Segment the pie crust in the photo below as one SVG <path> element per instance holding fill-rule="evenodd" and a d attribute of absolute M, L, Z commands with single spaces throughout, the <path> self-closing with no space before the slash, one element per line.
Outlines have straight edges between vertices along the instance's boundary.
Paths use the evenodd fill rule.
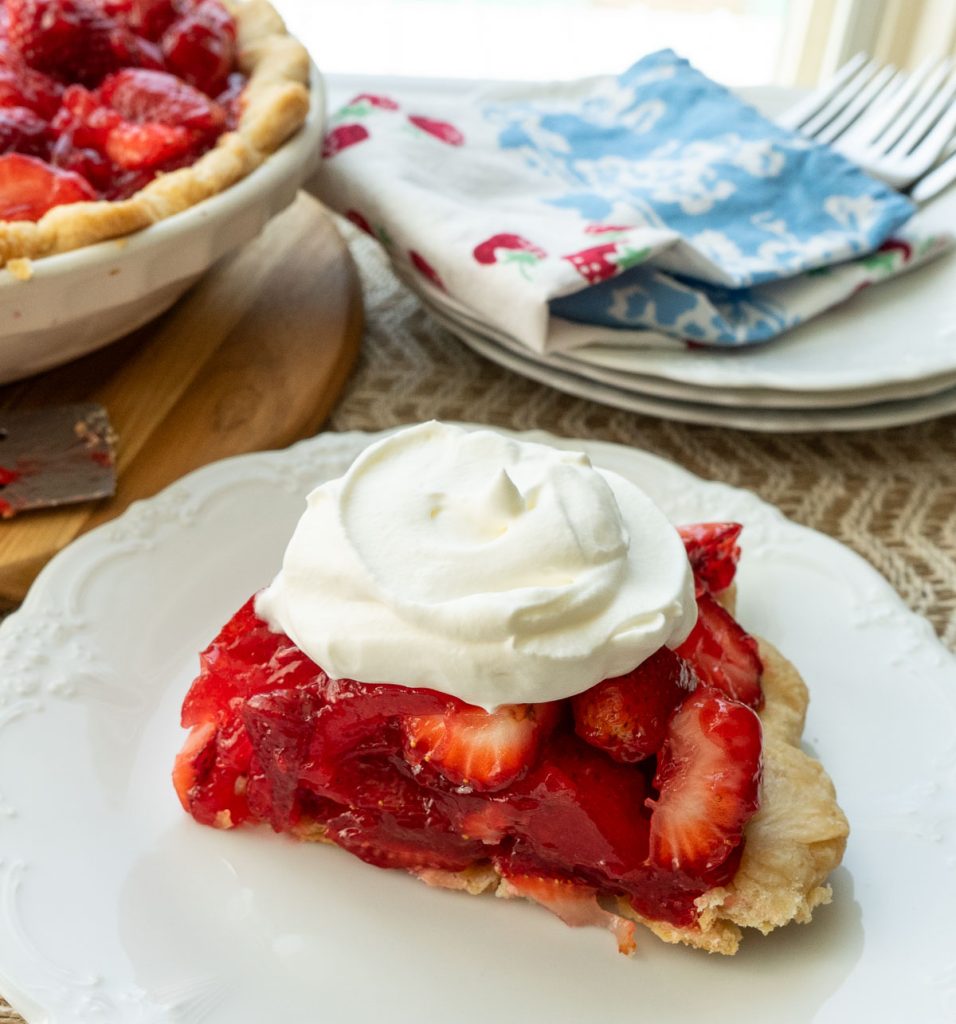
<path fill-rule="evenodd" d="M 815 907 L 831 902 L 832 891 L 825 879 L 841 863 L 849 831 L 848 821 L 837 803 L 834 785 L 820 763 L 806 754 L 800 746 L 808 700 L 808 689 L 795 667 L 767 641 L 758 641 L 764 670 L 761 681 L 766 701 L 760 715 L 763 728 L 763 773 L 759 809 L 744 830 L 745 842 L 741 863 L 731 885 L 708 891 L 698 898 L 699 927 L 683 928 L 639 916 L 623 898 L 600 920 L 616 931 L 615 922 L 624 917 L 647 926 L 660 939 L 726 955 L 737 953 L 745 926 L 765 933 L 791 922 L 808 923 Z M 521 895 L 490 865 L 477 865 L 460 872 L 426 869 L 416 873 L 425 883 L 477 895 L 489 891 L 504 899 Z M 297 832 L 298 839 L 328 842 L 320 825 Z M 579 923 L 598 923 L 599 917 L 590 915 Z M 629 951 L 633 946 L 625 941 L 621 951 Z"/>
<path fill-rule="evenodd" d="M 0 221 L 0 267 L 16 260 L 40 258 L 133 233 L 180 212 L 220 192 L 252 172 L 302 126 L 309 112 L 310 61 L 306 49 L 288 33 L 280 16 L 266 0 L 222 0 L 237 22 L 238 68 L 248 76 L 243 111 L 236 129 L 220 136 L 215 146 L 190 166 L 159 176 L 127 200 L 72 203 L 55 207 L 37 221 Z"/>

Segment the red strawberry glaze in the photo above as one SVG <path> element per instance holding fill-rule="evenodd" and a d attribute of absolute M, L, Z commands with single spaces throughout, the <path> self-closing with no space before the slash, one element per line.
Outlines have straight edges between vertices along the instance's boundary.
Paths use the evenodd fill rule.
<path fill-rule="evenodd" d="M 201 671 L 183 702 L 182 725 L 192 730 L 176 763 L 173 780 L 185 809 L 202 823 L 222 827 L 258 822 L 301 838 L 324 836 L 372 865 L 406 869 L 427 878 L 491 862 L 516 894 L 529 894 L 571 920 L 602 916 L 593 894 L 625 897 L 642 916 L 692 928 L 696 920 L 695 898 L 734 877 L 741 850 L 743 826 L 755 810 L 759 770 L 759 723 L 752 710 L 709 688 L 690 692 L 697 679 L 676 655 L 662 651 L 631 675 L 644 677 L 647 692 L 631 703 L 600 700 L 622 680 L 610 680 L 568 701 L 503 707 L 490 714 L 443 693 L 395 685 L 333 680 L 288 638 L 257 619 L 250 599 L 200 656 Z M 693 856 L 671 863 L 664 854 L 670 848 L 693 850 Z M 718 811 L 701 814 L 710 794 Z M 693 784 L 696 764 L 704 774 Z M 618 937 L 628 947 L 626 927 Z M 588 719 L 589 702 L 599 710 Z"/>
<path fill-rule="evenodd" d="M 121 199 L 131 195 L 161 173 L 189 165 L 211 147 L 222 132 L 236 125 L 245 78 L 235 69 L 236 24 L 218 0 L 4 0 L 0 22 L 0 158 L 16 153 L 43 161 L 50 188 L 41 196 L 40 175 L 33 175 L 33 202 L 25 205 L 6 182 L 0 186 L 0 204 L 9 218 L 36 219 L 53 206 L 74 200 L 60 186 L 59 171 L 80 176 L 93 193 L 82 198 Z"/>

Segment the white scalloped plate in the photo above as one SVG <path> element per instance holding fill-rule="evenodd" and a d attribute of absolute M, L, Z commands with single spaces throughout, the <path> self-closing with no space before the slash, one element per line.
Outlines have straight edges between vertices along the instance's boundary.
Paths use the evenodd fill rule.
<path fill-rule="evenodd" d="M 635 959 L 621 958 L 603 931 L 570 929 L 533 906 L 431 890 L 403 874 L 375 870 L 333 848 L 300 845 L 256 829 L 224 833 L 198 826 L 181 811 L 168 776 L 181 736 L 178 708 L 196 667 L 196 653 L 249 593 L 270 579 L 310 486 L 343 470 L 370 436 L 326 434 L 287 451 L 244 456 L 203 469 L 70 546 L 43 571 L 20 611 L 0 626 L 0 991 L 34 1024 L 246 1024 L 266 1020 L 418 1023 L 436 1016 L 462 1024 L 495 1021 L 601 1022 L 869 1022 L 939 1024 L 956 1020 L 952 919 L 956 898 L 956 664 L 923 620 L 909 612 L 884 580 L 858 557 L 832 540 L 793 524 L 749 493 L 706 482 L 643 452 L 606 444 L 562 441 L 643 485 L 676 521 L 736 517 L 747 525 L 740 577 L 740 615 L 746 626 L 777 643 L 805 672 L 813 697 L 805 739 L 830 769 L 853 828 L 845 863 L 834 875 L 835 900 L 808 926 L 749 936 L 737 958 L 710 957 L 642 935 Z"/>
<path fill-rule="evenodd" d="M 746 399 L 737 406 L 664 398 L 643 389 L 633 388 L 621 377 L 616 384 L 608 383 L 615 375 L 606 371 L 582 373 L 567 368 L 558 357 L 541 358 L 519 351 L 517 346 L 505 347 L 494 339 L 443 313 L 430 303 L 426 303 L 432 315 L 470 349 L 507 369 L 569 394 L 628 411 L 681 422 L 772 433 L 815 433 L 821 431 L 847 431 L 879 429 L 921 422 L 956 412 L 956 385 L 950 385 L 937 392 L 918 397 L 836 408 L 825 407 L 787 408 L 763 407 Z"/>

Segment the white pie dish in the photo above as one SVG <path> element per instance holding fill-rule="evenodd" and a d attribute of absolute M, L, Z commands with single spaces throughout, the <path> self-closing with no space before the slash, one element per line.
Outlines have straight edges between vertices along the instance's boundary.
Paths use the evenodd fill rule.
<path fill-rule="evenodd" d="M 956 898 L 956 829 L 951 796 L 956 780 L 956 663 L 871 566 L 832 539 L 798 526 L 747 492 L 699 480 L 668 462 L 618 445 L 528 437 L 587 451 L 596 463 L 638 480 L 675 521 L 733 517 L 746 523 L 740 578 L 740 618 L 795 659 L 811 685 L 811 707 L 804 739 L 830 771 L 853 829 L 844 865 L 834 874 L 835 903 L 819 909 L 812 924 L 748 937 L 732 961 L 640 937 L 636 959 L 626 961 L 599 930 L 573 931 L 533 906 L 431 890 L 405 875 L 373 869 L 335 849 L 296 844 L 266 831 L 217 832 L 197 825 L 182 812 L 170 782 L 170 765 L 183 737 L 177 715 L 200 649 L 247 595 L 270 579 L 310 487 L 341 472 L 375 435 L 325 434 L 285 451 L 244 456 L 205 468 L 70 546 L 42 573 L 22 608 L 0 628 L 0 991 L 34 1024 L 227 1024 L 268 1019 L 373 1022 L 415 1023 L 437 1006 L 459 1024 L 498 1020 L 623 1024 L 638 1019 L 670 1024 L 698 1018 L 723 1024 L 844 1022 L 945 1024 L 956 1012 L 950 917 Z M 898 872 L 907 871 L 905 899 Z"/>
<path fill-rule="evenodd" d="M 20 280 L 7 270 L 0 270 L 0 384 L 19 379 L 82 356 L 136 329 L 166 310 L 219 259 L 253 239 L 270 219 L 291 203 L 300 187 L 317 169 L 326 118 L 324 84 L 317 68 L 312 68 L 310 112 L 302 129 L 252 173 L 211 198 L 132 235 L 33 261 L 30 280 Z"/>

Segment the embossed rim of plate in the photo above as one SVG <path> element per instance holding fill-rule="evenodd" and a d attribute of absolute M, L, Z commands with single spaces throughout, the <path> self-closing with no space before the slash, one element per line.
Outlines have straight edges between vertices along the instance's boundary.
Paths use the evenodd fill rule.
<path fill-rule="evenodd" d="M 791 652 L 804 671 L 818 664 L 806 739 L 818 748 L 836 780 L 854 829 L 835 908 L 823 909 L 812 930 L 790 929 L 764 940 L 754 935 L 735 961 L 720 963 L 646 939 L 640 946 L 646 962 L 621 967 L 608 945 L 567 933 L 549 918 L 531 942 L 522 929 L 539 924 L 520 909 L 499 936 L 512 964 L 530 960 L 543 970 L 558 968 L 542 993 L 539 973 L 504 987 L 504 994 L 530 1014 L 562 986 L 563 971 L 591 971 L 593 982 L 611 998 L 601 1015 L 608 1022 L 634 1019 L 626 998 L 643 994 L 651 1009 L 656 975 L 673 980 L 657 1021 L 684 1019 L 679 1001 L 705 978 L 716 1000 L 709 1019 L 747 1024 L 765 1020 L 768 1006 L 751 992 L 766 975 L 776 997 L 796 1008 L 814 983 L 814 949 L 845 949 L 843 936 L 827 930 L 827 914 L 850 912 L 852 876 L 869 930 L 848 953 L 847 992 L 827 975 L 817 1022 L 843 1021 L 848 1009 L 888 1023 L 900 998 L 922 1024 L 947 1021 L 956 1005 L 956 972 L 952 971 L 950 932 L 946 926 L 947 886 L 956 898 L 956 830 L 950 798 L 956 783 L 956 673 L 953 658 L 866 561 L 831 539 L 793 523 L 750 493 L 696 478 L 665 460 L 619 445 L 556 438 L 535 431 L 522 437 L 587 450 L 597 463 L 639 479 L 675 519 L 690 520 L 705 510 L 746 522 L 747 540 L 741 571 L 741 605 L 745 623 Z M 84 811 L 68 790 L 72 776 L 51 774 L 17 815 L 17 799 L 38 775 L 23 769 L 25 759 L 75 722 L 76 712 L 110 699 L 104 680 L 125 678 L 128 665 L 108 665 L 103 644 L 107 624 L 86 619 L 92 595 L 112 594 L 117 582 L 135 586 L 150 609 L 169 599 L 161 584 L 164 572 L 203 606 L 218 584 L 202 560 L 215 553 L 216 528 L 231 522 L 230 545 L 248 534 L 229 501 L 253 494 L 286 514 L 316 481 L 339 474 L 356 454 L 380 435 L 325 434 L 287 450 L 237 457 L 199 470 L 71 545 L 45 568 L 21 609 L 0 627 L 0 732 L 10 731 L 0 749 L 0 821 L 6 837 L 0 855 L 0 990 L 38 1024 L 69 1024 L 76 1020 L 180 1024 L 184 1019 L 221 1024 L 214 1006 L 186 1018 L 140 986 L 126 957 L 96 962 L 96 971 L 63 966 L 65 933 L 82 926 L 68 952 L 81 959 L 91 954 L 88 921 L 73 924 L 58 905 L 55 920 L 41 923 L 57 939 L 44 948 L 36 904 L 18 905 L 23 869 L 51 857 L 48 869 L 89 852 L 89 835 L 78 853 L 72 844 L 41 845 L 40 823 L 58 822 L 57 813 Z M 886 870 L 897 871 L 895 842 L 919 857 L 906 897 L 886 882 Z M 387 903 L 396 879 L 358 864 L 362 881 Z M 887 729 L 897 730 L 898 779 L 881 772 Z M 837 716 L 875 688 L 874 720 Z M 857 679 L 830 658 L 871 658 L 874 671 Z M 432 998 L 454 998 L 455 988 L 442 990 L 442 971 L 418 976 Z M 442 918 L 457 915 L 464 905 L 441 902 L 441 918 L 424 918 L 442 939 Z M 785 616 L 774 618 L 793 586 L 820 599 L 791 601 Z M 140 827 L 119 809 L 108 819 L 119 834 Z M 921 931 L 911 933 L 911 901 L 931 894 L 936 902 L 920 902 Z M 420 1007 L 396 1001 L 394 1019 L 419 1020 Z M 109 875 L 123 868 L 123 856 L 97 835 L 110 859 Z M 347 859 L 324 850 L 333 882 Z M 486 1006 L 463 1007 L 460 1020 L 485 1020 Z M 286 1010 L 309 1012 L 297 999 L 314 991 L 290 993 Z M 238 839 L 196 828 L 204 843 Z M 18 757 L 19 772 L 3 771 L 3 755 Z M 108 884 L 90 862 L 89 887 Z M 172 683 L 153 672 L 150 684 L 160 693 Z M 483 919 L 485 911 L 468 904 L 469 921 Z M 553 1020 L 568 1020 L 567 1009 L 553 1005 Z M 844 618 L 827 613 L 830 602 L 844 609 Z M 387 976 L 390 964 L 376 961 L 373 970 Z M 920 738 L 907 729 L 915 722 L 926 730 Z M 68 742 L 82 744 L 84 736 L 67 732 Z M 928 716 L 915 700 L 932 701 Z M 791 984 L 778 988 L 780 970 Z M 238 605 L 246 593 L 226 596 Z M 137 812 L 160 813 L 146 804 Z M 441 901 L 465 899 L 442 893 Z"/>

